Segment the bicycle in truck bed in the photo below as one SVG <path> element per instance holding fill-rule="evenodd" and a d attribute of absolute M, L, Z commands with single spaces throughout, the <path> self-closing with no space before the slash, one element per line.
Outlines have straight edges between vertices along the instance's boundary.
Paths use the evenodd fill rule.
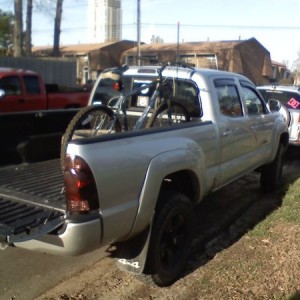
<path fill-rule="evenodd" d="M 146 106 L 131 129 L 134 130 L 156 126 L 172 125 L 174 123 L 187 122 L 190 118 L 189 114 L 181 103 L 176 102 L 174 95 L 175 88 L 174 81 L 169 81 L 161 75 L 168 65 L 164 65 L 157 70 L 157 78 L 144 82 L 130 90 L 125 90 L 122 81 L 123 74 L 128 70 L 128 66 L 123 66 L 106 72 L 111 72 L 111 76 L 118 76 L 120 79 L 117 84 L 120 90 L 119 96 L 115 96 L 107 101 L 107 105 L 103 105 L 101 100 L 95 101 L 90 105 L 80 110 L 74 117 L 67 128 L 62 140 L 61 151 L 61 162 L 63 167 L 65 163 L 65 155 L 67 147 L 70 141 L 80 138 L 85 138 L 97 136 L 104 134 L 110 134 L 129 130 L 127 111 L 128 107 L 128 100 L 134 96 L 140 95 L 140 97 L 152 91 L 150 98 Z M 148 118 L 150 111 L 152 115 Z"/>

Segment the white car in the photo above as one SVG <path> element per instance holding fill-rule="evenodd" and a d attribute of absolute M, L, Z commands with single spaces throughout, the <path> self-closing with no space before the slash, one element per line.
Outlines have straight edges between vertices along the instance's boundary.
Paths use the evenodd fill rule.
<path fill-rule="evenodd" d="M 292 145 L 300 146 L 300 86 L 276 85 L 265 85 L 263 86 L 258 86 L 257 88 L 262 95 L 266 101 L 273 99 L 279 100 L 282 105 L 281 111 L 285 118 L 289 129 L 289 144 Z"/>

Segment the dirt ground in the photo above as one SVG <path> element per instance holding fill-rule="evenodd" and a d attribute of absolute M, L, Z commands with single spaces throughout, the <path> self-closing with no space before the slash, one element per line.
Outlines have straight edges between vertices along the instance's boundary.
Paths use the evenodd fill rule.
<path fill-rule="evenodd" d="M 282 200 L 286 191 L 282 190 L 268 194 L 262 194 L 259 188 L 258 174 L 251 174 L 213 194 L 203 201 L 197 211 L 197 228 L 186 271 L 179 280 L 169 287 L 161 288 L 149 283 L 146 279 L 120 271 L 115 265 L 114 259 L 108 257 L 100 260 L 92 266 L 88 266 L 81 272 L 67 279 L 59 285 L 40 296 L 37 300 L 62 299 L 66 300 L 115 299 L 300 299 L 300 225 L 278 221 L 271 227 L 271 233 L 268 238 L 256 236 L 249 234 L 252 228 L 264 220 L 267 215 L 280 208 Z M 300 176 L 300 164 L 298 153 L 291 154 L 284 169 L 285 177 L 292 183 Z"/>

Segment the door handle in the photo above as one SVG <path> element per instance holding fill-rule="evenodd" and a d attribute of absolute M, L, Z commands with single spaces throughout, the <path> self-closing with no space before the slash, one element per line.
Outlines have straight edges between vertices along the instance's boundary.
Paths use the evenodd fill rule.
<path fill-rule="evenodd" d="M 228 129 L 227 129 L 221 134 L 225 137 L 226 137 L 232 134 L 232 130 Z"/>

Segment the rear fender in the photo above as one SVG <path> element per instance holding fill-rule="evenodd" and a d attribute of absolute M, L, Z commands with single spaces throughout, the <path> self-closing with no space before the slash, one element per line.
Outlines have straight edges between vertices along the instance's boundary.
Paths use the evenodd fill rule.
<path fill-rule="evenodd" d="M 140 197 L 139 202 L 139 206 L 136 219 L 129 237 L 124 241 L 117 244 L 117 248 L 113 255 L 115 258 L 117 267 L 125 271 L 135 274 L 141 274 L 145 269 L 146 260 L 148 252 L 150 238 L 151 236 L 152 222 L 154 218 L 154 214 L 157 201 L 164 178 L 168 175 L 181 170 L 189 170 L 194 172 L 199 171 L 196 175 L 198 179 L 206 176 L 199 176 L 204 173 L 204 165 L 202 160 L 203 154 L 197 157 L 193 152 L 185 150 L 175 150 L 166 152 L 159 155 L 154 158 L 149 165 Z"/>
<path fill-rule="evenodd" d="M 279 113 L 277 113 L 279 116 L 277 120 L 275 120 L 275 122 L 277 125 L 274 130 L 273 133 L 272 155 L 270 157 L 270 162 L 272 162 L 275 158 L 280 142 L 285 148 L 286 151 L 288 146 L 289 140 L 289 135 L 287 126 L 283 119 L 282 115 Z"/>
<path fill-rule="evenodd" d="M 169 151 L 161 154 L 153 158 L 148 168 L 140 196 L 139 201 L 139 205 L 136 218 L 129 237 L 131 237 L 142 231 L 149 226 L 151 218 L 153 217 L 156 204 L 163 181 L 168 175 L 178 171 L 187 170 L 194 172 L 198 180 L 200 188 L 204 184 L 205 176 L 201 176 L 201 174 L 205 174 L 205 164 L 203 161 L 203 155 L 197 153 L 198 155 L 190 151 L 182 149 L 182 150 Z"/>

